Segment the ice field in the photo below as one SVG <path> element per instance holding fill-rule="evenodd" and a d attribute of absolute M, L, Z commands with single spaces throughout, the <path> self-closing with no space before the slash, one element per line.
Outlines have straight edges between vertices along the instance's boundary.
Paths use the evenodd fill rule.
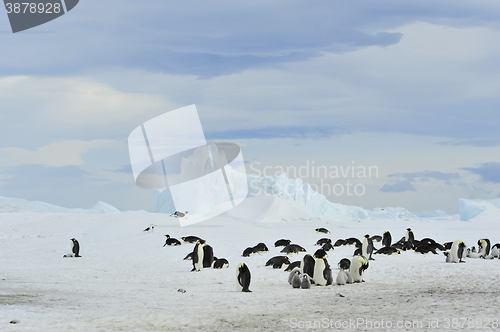
<path fill-rule="evenodd" d="M 305 247 L 311 255 L 318 247 L 313 246 L 321 236 L 335 239 L 380 234 L 389 229 L 395 242 L 411 227 L 416 239 L 430 237 L 441 243 L 461 239 L 469 246 L 476 245 L 478 239 L 488 237 L 493 244 L 500 241 L 499 222 L 500 210 L 492 205 L 470 221 L 462 221 L 449 218 L 415 218 L 411 220 L 391 219 L 336 222 L 307 217 L 306 211 L 300 218 L 293 218 L 297 207 L 289 200 L 272 197 L 265 220 L 257 222 L 241 217 L 255 205 L 262 205 L 263 201 L 257 197 L 244 202 L 239 209 L 208 221 L 181 228 L 177 219 L 164 214 L 140 213 L 70 213 L 26 211 L 31 202 L 18 211 L 0 213 L 2 232 L 0 236 L 0 331 L 247 331 L 259 329 L 274 331 L 307 330 L 406 330 L 397 328 L 397 323 L 416 323 L 419 330 L 435 330 L 430 324 L 439 323 L 440 330 L 445 330 L 447 324 L 467 322 L 458 330 L 478 330 L 478 323 L 493 330 L 500 315 L 498 307 L 500 260 L 466 259 L 466 264 L 447 264 L 442 253 L 422 255 L 412 251 L 393 256 L 375 255 L 364 275 L 365 283 L 340 286 L 313 286 L 310 290 L 294 289 L 287 282 L 288 272 L 263 266 L 269 258 L 281 254 L 273 245 L 276 240 L 286 238 Z M 215 256 L 228 259 L 231 267 L 222 270 L 204 269 L 199 272 L 191 272 L 192 262 L 182 260 L 195 246 L 185 243 L 176 247 L 163 247 L 166 234 L 179 239 L 183 236 L 194 235 L 204 238 L 214 249 Z M 236 265 L 245 262 L 252 272 L 251 293 L 236 292 Z M 327 254 L 336 278 L 338 260 L 351 257 L 355 246 L 339 247 Z M 267 243 L 270 252 L 241 258 L 243 250 L 260 242 Z M 70 250 L 70 240 L 73 236 L 79 240 L 81 258 L 63 258 Z M 332 234 L 318 234 L 313 230 L 318 227 L 326 227 Z M 152 223 L 157 225 L 153 234 L 142 230 Z M 300 255 L 289 255 L 291 261 L 301 260 Z M 391 328 L 380 325 L 391 321 Z"/>

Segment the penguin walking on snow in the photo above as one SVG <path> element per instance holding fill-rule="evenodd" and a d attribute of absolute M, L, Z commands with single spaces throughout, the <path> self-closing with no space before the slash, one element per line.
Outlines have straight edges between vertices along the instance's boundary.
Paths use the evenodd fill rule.
<path fill-rule="evenodd" d="M 237 276 L 237 287 L 238 291 L 245 292 L 250 292 L 249 287 L 251 279 L 251 274 L 249 269 L 246 264 L 242 263 L 237 266 L 236 274 Z"/>
<path fill-rule="evenodd" d="M 194 248 L 192 256 L 193 270 L 192 268 L 191 272 L 196 271 L 200 271 L 203 266 L 204 256 L 204 251 L 203 247 L 205 246 L 205 241 L 203 240 L 198 240 Z"/>
<path fill-rule="evenodd" d="M 82 257 L 79 255 L 80 245 L 79 247 L 79 242 L 74 238 L 72 238 L 71 241 L 71 249 L 72 253 L 68 255 L 64 255 L 63 257 Z"/>

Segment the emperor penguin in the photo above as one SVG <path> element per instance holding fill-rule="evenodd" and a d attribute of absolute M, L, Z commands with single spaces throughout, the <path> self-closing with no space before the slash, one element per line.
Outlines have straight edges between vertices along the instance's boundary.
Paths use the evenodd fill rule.
<path fill-rule="evenodd" d="M 392 237 L 390 232 L 388 231 L 387 231 L 383 233 L 383 237 L 382 242 L 383 247 L 390 247 L 392 243 Z"/>
<path fill-rule="evenodd" d="M 306 274 L 311 278 L 313 278 L 314 273 L 315 261 L 313 257 L 309 254 L 306 254 L 302 259 L 300 265 L 300 271 L 302 274 Z"/>
<path fill-rule="evenodd" d="M 465 243 L 461 240 L 457 240 L 453 242 L 453 243 L 450 250 L 450 262 L 453 263 L 465 263 L 462 260 L 465 249 Z"/>
<path fill-rule="evenodd" d="M 325 286 L 330 285 L 332 281 L 331 271 L 330 267 L 326 258 L 327 254 L 323 249 L 318 249 L 315 253 L 316 260 L 314 265 L 313 280 L 316 285 Z"/>
<path fill-rule="evenodd" d="M 64 255 L 63 257 L 82 257 L 79 255 L 80 245 L 79 247 L 79 242 L 74 238 L 72 238 L 71 241 L 71 251 L 72 253 L 68 255 Z"/>
<path fill-rule="evenodd" d="M 203 264 L 203 268 L 210 268 L 212 265 L 214 261 L 213 249 L 210 245 L 206 245 L 206 243 L 203 247 L 203 260 L 202 258 Z"/>
<path fill-rule="evenodd" d="M 363 256 L 370 260 L 375 260 L 372 258 L 373 248 L 373 244 L 372 240 L 368 234 L 366 236 L 365 234 L 364 240 L 362 245 L 362 249 L 361 251 Z"/>
<path fill-rule="evenodd" d="M 213 268 L 216 269 L 228 268 L 229 266 L 229 262 L 224 258 L 220 258 L 214 257 L 214 261 Z"/>
<path fill-rule="evenodd" d="M 311 284 L 310 279 L 310 277 L 306 274 L 304 275 L 302 275 L 301 288 L 304 289 L 310 289 Z"/>
<path fill-rule="evenodd" d="M 350 270 L 353 280 L 354 283 L 364 282 L 363 277 L 364 272 L 369 266 L 368 260 L 365 257 L 361 256 L 355 256 L 352 260 L 350 268 Z"/>
<path fill-rule="evenodd" d="M 345 258 L 344 258 L 340 260 L 338 264 L 338 267 L 343 270 L 348 270 L 350 269 L 351 261 L 349 259 Z"/>
<path fill-rule="evenodd" d="M 191 271 L 200 271 L 203 266 L 204 256 L 204 251 L 203 247 L 205 246 L 205 240 L 198 240 L 194 248 L 192 256 L 193 268 Z"/>
<path fill-rule="evenodd" d="M 352 276 L 349 270 L 345 270 L 346 276 L 347 276 L 346 283 L 348 284 L 352 284 L 354 281 Z"/>
<path fill-rule="evenodd" d="M 250 292 L 249 287 L 251 279 L 251 274 L 249 269 L 246 264 L 243 263 L 238 265 L 236 270 L 237 280 L 237 290 L 243 292 Z"/>
<path fill-rule="evenodd" d="M 478 240 L 479 249 L 479 253 L 483 255 L 485 257 L 489 255 L 490 253 L 490 240 L 488 239 L 482 239 Z"/>
<path fill-rule="evenodd" d="M 413 246 L 414 239 L 414 235 L 411 229 L 412 228 L 408 228 L 406 233 L 405 236 L 405 243 L 409 243 L 410 244 L 410 248 L 407 249 L 411 249 Z"/>
<path fill-rule="evenodd" d="M 301 279 L 299 274 L 295 274 L 292 279 L 292 282 L 291 283 L 293 288 L 300 288 L 301 284 Z"/>
<path fill-rule="evenodd" d="M 300 276 L 301 274 L 299 269 L 297 268 L 296 268 L 292 270 L 289 275 L 288 280 L 288 282 L 291 286 L 292 282 L 292 281 L 295 275 L 296 275 Z"/>
<path fill-rule="evenodd" d="M 168 245 L 169 246 L 177 246 L 181 245 L 181 242 L 178 240 L 174 238 L 172 238 L 168 235 L 165 235 L 166 239 L 167 238 L 164 245 L 162 246 L 164 247 Z"/>
<path fill-rule="evenodd" d="M 498 258 L 500 255 L 500 248 L 499 250 L 500 245 L 499 244 L 495 244 L 492 248 L 491 250 L 491 254 L 493 257 Z"/>
<path fill-rule="evenodd" d="M 342 269 L 340 269 L 340 270 L 337 277 L 336 282 L 337 285 L 345 285 L 347 281 L 347 276 L 346 272 Z"/>
<path fill-rule="evenodd" d="M 151 225 L 142 231 L 149 232 L 153 232 L 155 227 L 155 225 L 153 224 L 149 224 Z"/>

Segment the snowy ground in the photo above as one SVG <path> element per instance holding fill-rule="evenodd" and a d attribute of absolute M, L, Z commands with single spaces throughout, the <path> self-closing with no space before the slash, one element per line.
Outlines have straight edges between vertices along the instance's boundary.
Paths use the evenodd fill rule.
<path fill-rule="evenodd" d="M 184 228 L 180 227 L 177 220 L 166 215 L 141 213 L 80 214 L 31 212 L 0 213 L 0 331 L 201 331 L 266 330 L 270 331 L 317 330 L 401 331 L 450 330 L 475 331 L 489 322 L 490 330 L 500 330 L 494 322 L 500 320 L 499 304 L 500 294 L 499 280 L 500 260 L 467 259 L 466 264 L 446 264 L 443 255 L 423 255 L 407 252 L 397 256 L 376 256 L 365 274 L 366 283 L 342 286 L 314 287 L 310 290 L 294 289 L 287 283 L 288 273 L 263 266 L 269 258 L 279 254 L 280 248 L 274 248 L 272 243 L 281 238 L 288 238 L 305 247 L 311 255 L 318 247 L 312 246 L 323 234 L 314 233 L 317 227 L 328 227 L 332 239 L 381 234 L 390 229 L 394 242 L 403 236 L 407 227 L 411 227 L 417 239 L 431 237 L 440 242 L 462 239 L 471 247 L 480 238 L 489 237 L 492 243 L 500 242 L 500 212 L 487 210 L 470 222 L 425 219 L 412 221 L 388 220 L 353 222 L 293 221 L 270 223 L 256 223 L 223 216 Z M 205 269 L 200 272 L 190 272 L 192 263 L 181 259 L 194 248 L 190 243 L 176 247 L 163 247 L 165 233 L 177 238 L 189 235 L 202 236 L 214 249 L 215 256 L 229 259 L 230 268 L 222 270 Z M 252 272 L 251 293 L 236 292 L 235 268 L 238 262 L 245 262 Z M 242 250 L 259 242 L 267 243 L 270 253 L 245 258 L 241 257 Z M 352 257 L 353 247 L 343 247 L 329 253 L 329 262 L 334 268 L 341 258 Z M 81 246 L 81 258 L 62 258 L 69 251 L 71 237 L 77 238 Z M 158 225 L 154 233 L 142 232 L 151 222 Z M 412 322 L 422 322 L 420 328 L 409 328 Z M 300 260 L 301 255 L 291 255 L 291 261 Z M 437 320 L 439 329 L 429 328 L 429 322 L 435 325 Z M 19 324 L 8 324 L 12 320 L 19 320 Z M 177 292 L 179 288 L 186 289 L 185 293 Z"/>

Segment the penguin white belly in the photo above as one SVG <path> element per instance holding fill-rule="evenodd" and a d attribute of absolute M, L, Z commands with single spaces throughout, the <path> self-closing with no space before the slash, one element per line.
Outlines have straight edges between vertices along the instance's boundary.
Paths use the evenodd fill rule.
<path fill-rule="evenodd" d="M 344 270 L 341 269 L 337 277 L 336 282 L 337 285 L 345 285 L 347 281 L 347 276 Z"/>
<path fill-rule="evenodd" d="M 203 266 L 204 251 L 203 248 L 204 245 L 198 245 L 197 255 L 198 257 L 196 258 L 198 258 L 197 262 L 194 262 L 194 266 L 196 270 L 196 271 L 200 271 Z"/>
<path fill-rule="evenodd" d="M 362 257 L 358 256 L 357 256 L 355 257 L 354 257 L 351 263 L 350 272 L 352 276 L 353 280 L 353 282 L 362 282 L 363 280 L 363 276 L 364 275 L 360 274 L 360 269 L 362 266 L 364 260 Z"/>
<path fill-rule="evenodd" d="M 314 280 L 315 284 L 322 286 L 326 286 L 327 282 L 327 281 L 324 277 L 324 271 L 326 267 L 326 266 L 323 259 L 317 259 L 315 263 L 313 280 Z"/>
<path fill-rule="evenodd" d="M 493 247 L 491 250 L 491 255 L 494 257 L 499 257 L 500 253 L 499 249 L 497 248 L 499 247 Z"/>

